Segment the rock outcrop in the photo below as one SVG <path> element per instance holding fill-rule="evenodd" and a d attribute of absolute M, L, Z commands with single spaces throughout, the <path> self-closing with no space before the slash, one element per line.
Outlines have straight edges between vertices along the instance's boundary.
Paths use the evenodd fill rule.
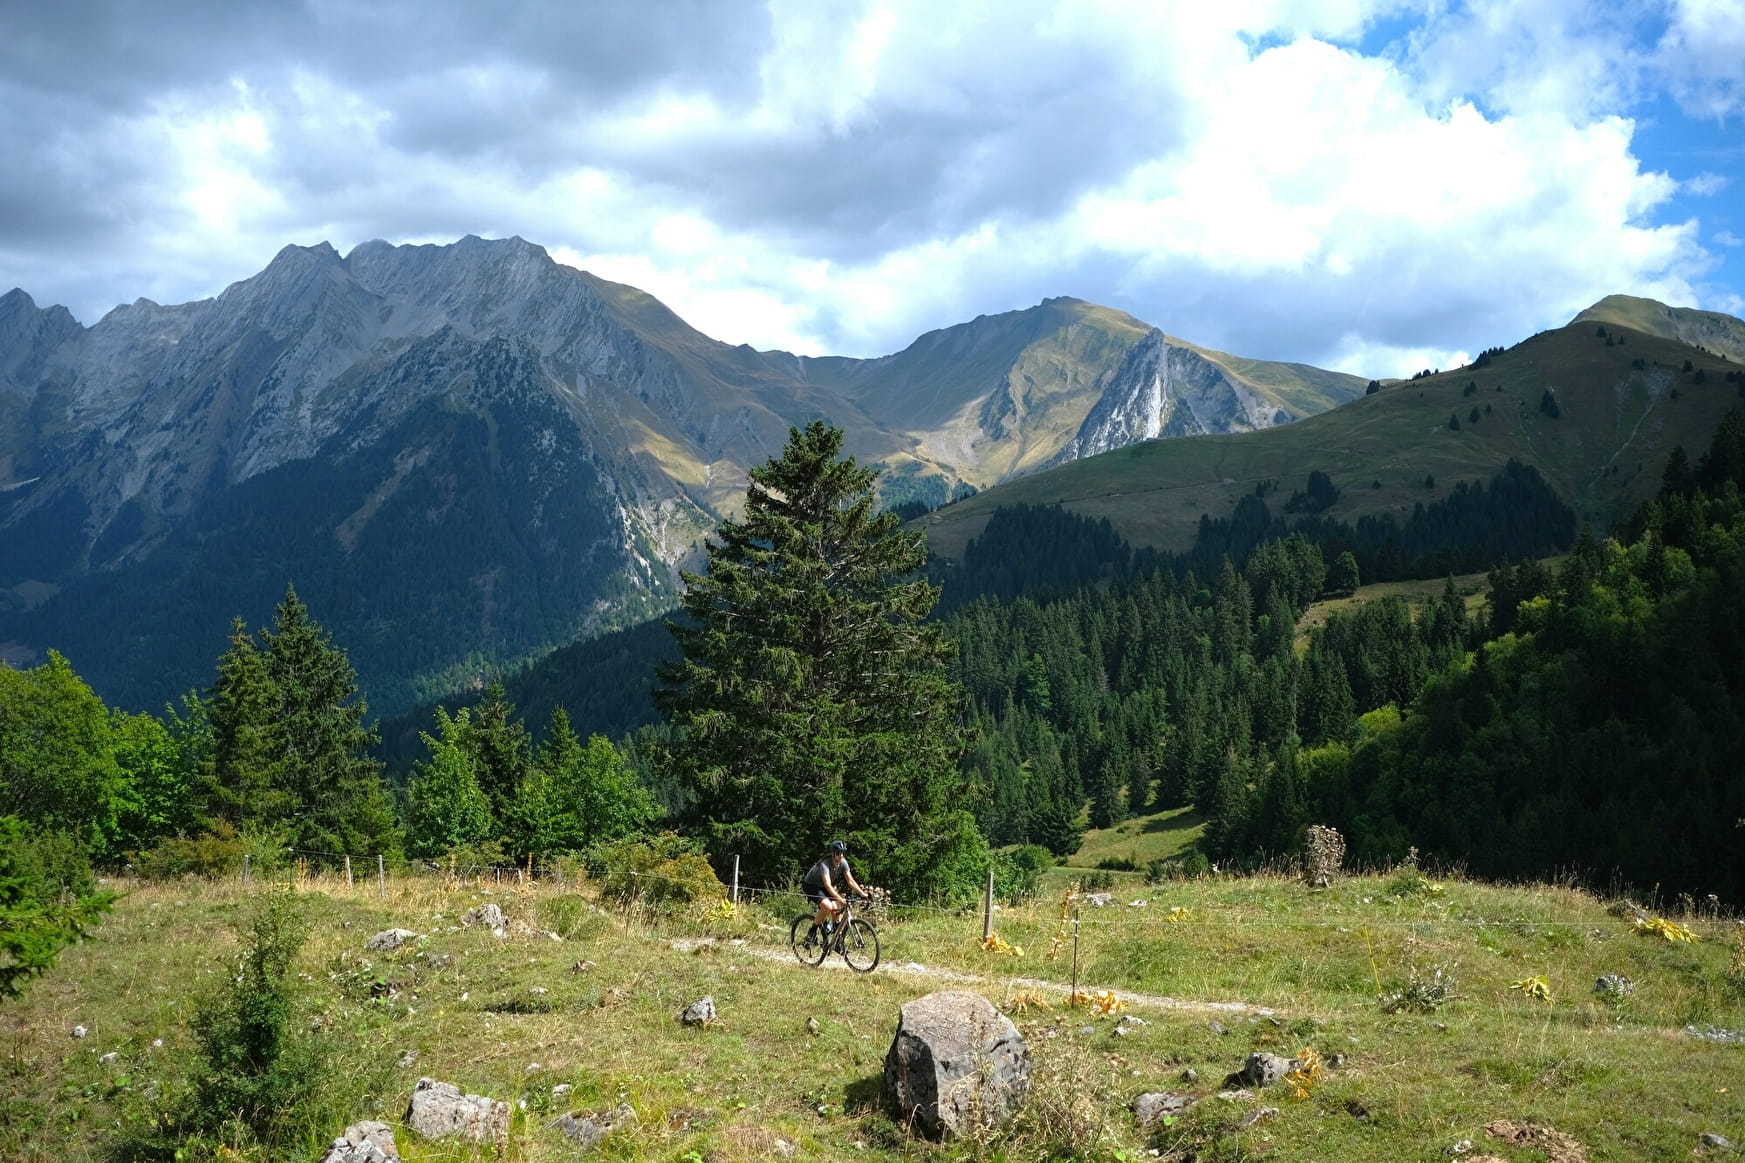
<path fill-rule="evenodd" d="M 508 1103 L 477 1095 L 463 1095 L 456 1085 L 422 1077 L 414 1087 L 405 1121 L 410 1130 L 427 1139 L 457 1139 L 467 1142 L 502 1146 L 507 1142 L 510 1114 Z"/>

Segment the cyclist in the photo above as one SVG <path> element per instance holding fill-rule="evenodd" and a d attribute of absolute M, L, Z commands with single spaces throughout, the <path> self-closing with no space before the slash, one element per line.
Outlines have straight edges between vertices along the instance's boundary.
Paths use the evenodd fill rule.
<path fill-rule="evenodd" d="M 857 896 L 866 896 L 865 892 L 855 879 L 847 861 L 847 845 L 845 841 L 837 840 L 830 844 L 823 856 L 804 876 L 804 886 L 807 896 L 817 907 L 815 922 L 821 929 L 838 913 L 845 903 L 845 899 L 835 886 L 835 878 L 840 876 Z"/>

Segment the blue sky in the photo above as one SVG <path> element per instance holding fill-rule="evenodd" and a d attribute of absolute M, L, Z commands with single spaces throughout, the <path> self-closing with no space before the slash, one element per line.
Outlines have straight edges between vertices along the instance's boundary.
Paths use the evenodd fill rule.
<path fill-rule="evenodd" d="M 223 0 L 68 0 L 0 11 L 0 281 L 93 322 L 117 302 L 201 298 L 257 271 L 286 243 L 447 242 L 466 234 L 525 236 L 567 262 L 652 292 L 709 335 L 766 348 L 867 355 L 899 349 L 923 331 L 1065 293 L 1123 308 L 1175 335 L 1228 351 L 1386 376 L 1459 363 L 1470 353 L 1556 325 L 1609 292 L 1737 313 L 1745 312 L 1745 0 L 1482 0 L 1220 0 L 1215 4 L 1137 0 L 853 0 L 512 2 L 311 0 L 239 5 Z"/>

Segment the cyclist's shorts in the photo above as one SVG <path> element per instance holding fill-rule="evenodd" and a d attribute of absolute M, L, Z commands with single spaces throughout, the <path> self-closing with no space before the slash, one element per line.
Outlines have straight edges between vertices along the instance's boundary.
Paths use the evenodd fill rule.
<path fill-rule="evenodd" d="M 823 889 L 819 887 L 806 886 L 806 895 L 809 901 L 816 907 L 823 903 L 826 899 L 830 899 Z"/>

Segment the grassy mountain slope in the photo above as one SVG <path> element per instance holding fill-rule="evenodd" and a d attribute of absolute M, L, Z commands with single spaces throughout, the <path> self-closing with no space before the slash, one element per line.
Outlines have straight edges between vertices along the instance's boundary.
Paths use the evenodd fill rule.
<path fill-rule="evenodd" d="M 509 1103 L 513 1125 L 503 1159 L 517 1163 L 579 1158 L 578 1149 L 546 1124 L 560 1112 L 633 1107 L 637 1115 L 597 1149 L 602 1158 L 741 1161 L 777 1157 L 940 1161 L 970 1158 L 1111 1160 L 1145 1158 L 1338 1160 L 1347 1163 L 1442 1159 L 1455 1148 L 1510 1159 L 1685 1160 L 1710 1156 L 1704 1132 L 1739 1137 L 1738 1047 L 1686 1032 L 1745 1028 L 1745 1007 L 1728 974 L 1731 920 L 1689 917 L 1696 945 L 1638 935 L 1596 899 L 1561 887 L 1503 887 L 1396 872 L 1342 878 L 1322 892 L 1280 875 L 1145 885 L 1120 876 L 1112 908 L 1088 907 L 1064 957 L 1046 957 L 1066 881 L 1049 876 L 1038 899 L 1001 910 L 997 929 L 1021 954 L 983 953 L 980 916 L 922 910 L 880 920 L 884 964 L 870 976 L 801 967 L 783 947 L 795 900 L 777 894 L 713 920 L 702 907 L 654 924 L 591 907 L 595 885 L 510 890 L 390 876 L 385 900 L 371 880 L 304 883 L 313 934 L 293 968 L 303 973 L 294 1025 L 318 1022 L 330 1054 L 299 1142 L 226 1154 L 240 1161 L 317 1158 L 350 1120 L 387 1120 L 408 1163 L 473 1157 L 462 1146 L 421 1141 L 400 1123 L 416 1078 L 427 1075 Z M 132 887 L 91 943 L 74 948 L 2 1018 L 12 1055 L 0 1120 L 0 1157 L 74 1162 L 107 1158 L 119 1127 L 151 1118 L 153 1096 L 172 1096 L 192 1057 L 191 1004 L 233 972 L 231 924 L 248 913 L 240 885 L 192 881 Z M 979 1145 L 938 1146 L 910 1136 L 878 1103 L 883 1064 L 901 1004 L 937 989 L 971 989 L 1010 1013 L 1028 1042 L 1035 1070 L 1028 1105 L 1015 1125 Z M 1308 1047 L 1328 1064 L 1297 1099 L 1284 1084 L 1222 1099 L 1222 1079 L 1255 1050 L 1291 1056 Z M 1199 1101 L 1171 1124 L 1138 1128 L 1131 1104 L 1148 1091 L 1184 1092 Z M 1063 1005 L 1076 943 L 1081 988 L 1129 990 L 1126 1015 Z M 504 938 L 454 919 L 484 899 L 499 902 L 512 922 Z M 367 936 L 395 925 L 428 935 L 390 954 L 364 951 Z M 720 1021 L 699 1030 L 679 1025 L 679 1009 L 712 994 Z M 1416 979 L 1426 1005 L 1386 1014 L 1375 996 L 1404 991 Z M 1591 992 L 1605 973 L 1631 978 L 1631 994 L 1611 1004 Z M 1544 974 L 1549 1001 L 1510 987 Z M 1449 976 L 1446 1000 L 1427 987 L 1439 965 Z"/>
<path fill-rule="evenodd" d="M 1657 490 L 1665 459 L 1676 444 L 1696 456 L 1727 409 L 1741 403 L 1740 385 L 1725 378 L 1737 366 L 1684 343 L 1617 326 L 1610 346 L 1590 323 L 1578 323 L 1531 338 L 1477 366 L 1392 385 L 1329 412 L 1262 432 L 1141 443 L 1005 484 L 926 517 L 930 548 L 946 558 L 957 558 L 1000 504 L 1060 504 L 1089 518 L 1106 518 L 1132 544 L 1179 551 L 1191 545 L 1199 515 L 1226 516 L 1242 495 L 1275 480 L 1282 500 L 1314 469 L 1326 471 L 1343 493 L 1328 515 L 1347 520 L 1375 512 L 1408 516 L 1414 504 L 1444 495 L 1457 481 L 1487 479 L 1512 458 L 1535 466 L 1586 522 L 1605 528 Z M 1557 401 L 1557 418 L 1540 409 L 1547 391 Z"/>

